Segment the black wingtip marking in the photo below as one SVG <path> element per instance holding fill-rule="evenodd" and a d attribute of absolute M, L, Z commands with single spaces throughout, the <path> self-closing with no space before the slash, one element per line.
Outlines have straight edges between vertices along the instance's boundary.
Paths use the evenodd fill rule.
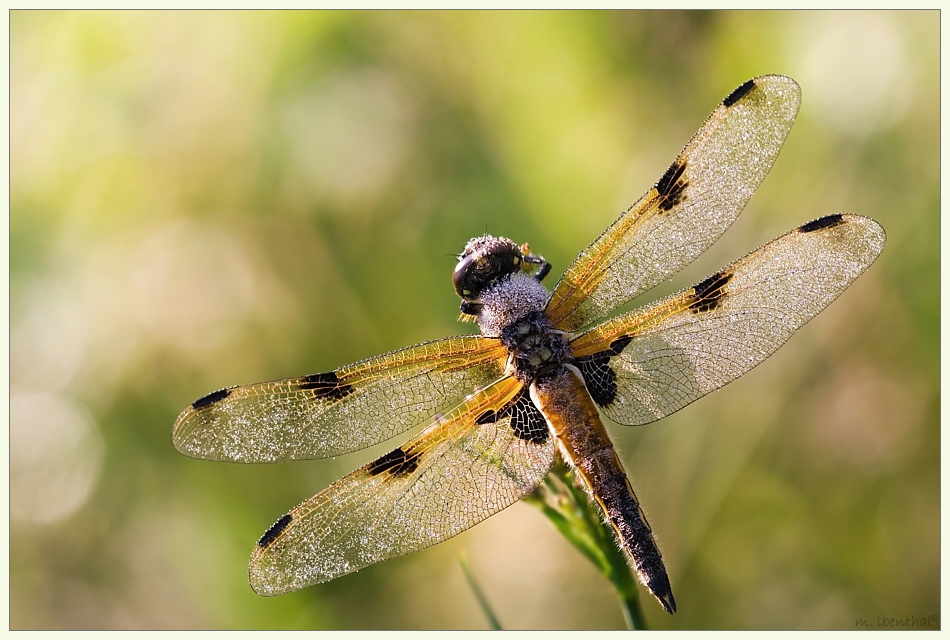
<path fill-rule="evenodd" d="M 226 388 L 210 393 L 195 401 L 192 405 L 193 409 L 198 410 L 216 403 L 228 397 L 231 393 L 231 388 Z"/>
<path fill-rule="evenodd" d="M 826 216 L 799 226 L 799 231 L 803 233 L 808 233 L 822 229 L 837 226 L 844 223 L 844 219 L 842 214 L 835 214 Z"/>
<path fill-rule="evenodd" d="M 371 476 L 375 476 L 385 472 L 397 477 L 409 474 L 415 471 L 419 464 L 420 452 L 410 453 L 400 448 L 398 448 L 374 460 L 368 467 L 368 471 Z"/>
<path fill-rule="evenodd" d="M 688 308 L 694 313 L 699 313 L 711 311 L 718 307 L 727 294 L 723 289 L 728 282 L 732 279 L 734 273 L 728 272 L 719 272 L 701 282 L 694 287 L 694 294 L 693 299 Z"/>
<path fill-rule="evenodd" d="M 289 513 L 284 515 L 264 533 L 257 543 L 259 547 L 266 547 L 276 539 L 287 527 L 293 520 L 292 516 Z"/>
<path fill-rule="evenodd" d="M 347 396 L 354 391 L 352 386 L 341 383 L 335 371 L 330 372 L 310 375 L 304 377 L 300 384 L 300 388 L 306 390 L 313 390 L 316 398 L 328 398 L 334 400 L 338 400 Z"/>
<path fill-rule="evenodd" d="M 731 107 L 751 91 L 755 86 L 754 80 L 748 80 L 737 88 L 724 99 L 722 104 L 726 107 Z"/>
<path fill-rule="evenodd" d="M 684 174 L 686 167 L 686 162 L 678 160 L 671 164 L 657 183 L 655 187 L 662 199 L 658 206 L 660 210 L 668 211 L 678 204 L 685 200 L 685 190 L 689 182 L 685 179 Z"/>

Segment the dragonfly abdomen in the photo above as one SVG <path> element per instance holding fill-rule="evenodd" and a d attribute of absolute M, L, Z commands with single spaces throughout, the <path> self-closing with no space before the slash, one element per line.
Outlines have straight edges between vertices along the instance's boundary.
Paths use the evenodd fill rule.
<path fill-rule="evenodd" d="M 596 407 L 587 390 L 580 372 L 571 366 L 564 366 L 558 372 L 532 384 L 531 395 L 536 405 L 544 415 L 566 461 L 573 466 L 613 529 L 620 545 L 626 552 L 641 581 L 671 614 L 676 610 L 668 576 L 650 527 L 607 434 Z"/>

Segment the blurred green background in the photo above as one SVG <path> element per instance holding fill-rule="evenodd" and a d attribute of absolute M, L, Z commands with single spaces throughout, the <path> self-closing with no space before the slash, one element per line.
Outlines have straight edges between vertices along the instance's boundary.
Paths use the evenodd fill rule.
<path fill-rule="evenodd" d="M 643 609 L 652 628 L 853 629 L 858 619 L 914 616 L 939 626 L 939 16 L 938 12 L 13 12 L 11 25 L 11 442 L 10 625 L 15 629 L 244 628 L 488 628 L 457 561 L 464 553 L 505 628 L 620 628 L 624 620 L 607 582 L 531 507 L 519 503 L 444 545 L 286 596 L 261 599 L 246 584 L 247 559 L 256 540 L 283 512 L 378 453 L 370 452 L 329 460 L 254 467 L 190 460 L 172 449 L 169 432 L 176 415 L 197 397 L 224 386 L 323 371 L 401 346 L 475 329 L 456 322 L 458 301 L 449 282 L 456 251 L 484 231 L 528 242 L 554 265 L 553 282 L 571 259 L 656 180 L 716 104 L 742 81 L 765 72 L 790 75 L 803 86 L 802 110 L 778 162 L 739 220 L 710 252 L 651 297 L 686 286 L 804 221 L 838 211 L 861 213 L 882 222 L 889 239 L 883 256 L 849 291 L 754 373 L 657 424 L 635 429 L 608 424 L 665 555 L 680 612 L 671 618 L 643 591 Z"/>

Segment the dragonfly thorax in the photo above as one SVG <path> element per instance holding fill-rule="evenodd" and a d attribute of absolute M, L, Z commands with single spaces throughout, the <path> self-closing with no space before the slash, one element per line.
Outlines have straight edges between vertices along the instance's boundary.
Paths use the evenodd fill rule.
<path fill-rule="evenodd" d="M 482 334 L 491 337 L 501 337 L 505 328 L 521 320 L 530 314 L 543 311 L 547 304 L 550 294 L 543 284 L 523 272 L 519 272 L 506 276 L 481 293 L 475 305 L 475 320 Z"/>
<path fill-rule="evenodd" d="M 482 293 L 478 301 L 476 321 L 483 335 L 499 338 L 511 355 L 510 365 L 514 376 L 528 384 L 550 374 L 572 359 L 572 351 L 565 332 L 556 330 L 544 310 L 550 295 L 542 283 L 533 277 L 521 272 L 506 276 Z"/>
<path fill-rule="evenodd" d="M 513 369 L 513 375 L 527 384 L 545 378 L 562 369 L 563 365 L 571 361 L 573 354 L 565 333 L 555 329 L 543 310 L 536 310 L 503 328 L 501 332 L 501 341 L 511 355 L 510 365 Z"/>

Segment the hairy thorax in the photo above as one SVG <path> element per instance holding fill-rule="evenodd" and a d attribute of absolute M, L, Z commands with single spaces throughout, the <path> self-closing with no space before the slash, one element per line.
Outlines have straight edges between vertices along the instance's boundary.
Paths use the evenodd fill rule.
<path fill-rule="evenodd" d="M 479 300 L 481 307 L 475 319 L 483 335 L 499 338 L 512 356 L 510 364 L 516 377 L 526 383 L 545 377 L 558 370 L 572 359 L 571 349 L 565 333 L 554 328 L 544 311 L 549 295 L 543 284 L 527 274 L 515 273 L 498 282 L 483 293 Z"/>

